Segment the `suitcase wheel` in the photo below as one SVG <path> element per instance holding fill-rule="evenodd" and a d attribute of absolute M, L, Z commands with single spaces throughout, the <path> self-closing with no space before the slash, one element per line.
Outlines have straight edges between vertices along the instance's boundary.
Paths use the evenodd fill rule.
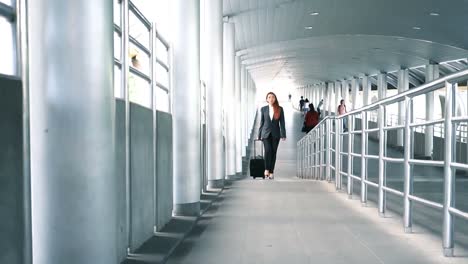
<path fill-rule="evenodd" d="M 265 179 L 265 176 L 261 177 L 264 179 Z"/>

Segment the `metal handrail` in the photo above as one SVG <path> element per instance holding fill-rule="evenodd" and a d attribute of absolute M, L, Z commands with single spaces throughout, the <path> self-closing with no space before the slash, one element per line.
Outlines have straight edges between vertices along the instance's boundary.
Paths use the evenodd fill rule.
<path fill-rule="evenodd" d="M 456 149 L 457 142 L 467 142 L 468 132 L 468 125 L 459 123 L 468 122 L 468 116 L 455 117 L 455 91 L 459 81 L 468 79 L 468 69 L 449 75 L 418 87 L 373 103 L 339 116 L 328 115 L 313 129 L 304 137 L 298 141 L 298 177 L 304 177 L 334 181 L 337 190 L 342 189 L 342 177 L 348 177 L 347 192 L 349 196 L 353 196 L 353 179 L 361 182 L 361 203 L 367 203 L 367 186 L 378 188 L 378 208 L 379 214 L 384 215 L 386 210 L 386 192 L 403 197 L 404 207 L 403 219 L 405 232 L 412 232 L 412 203 L 417 202 L 430 207 L 442 210 L 444 222 L 443 237 L 444 256 L 452 256 L 454 246 L 453 233 L 453 216 L 468 219 L 468 213 L 455 208 L 454 199 L 455 170 L 468 170 L 468 165 L 454 160 L 451 153 Z M 444 183 L 444 204 L 439 203 L 417 196 L 413 192 L 413 176 L 411 172 L 411 165 L 438 167 L 444 168 L 443 178 L 437 179 Z M 443 119 L 431 120 L 415 119 L 412 112 L 413 99 L 417 96 L 432 92 L 446 86 L 445 115 Z M 412 139 L 420 127 L 424 133 L 428 128 L 438 132 L 444 139 L 444 160 L 428 160 L 414 159 Z M 399 129 L 403 139 L 404 153 L 404 158 L 398 158 L 388 157 L 386 153 L 387 144 L 385 140 L 379 140 L 379 155 L 372 155 L 368 154 L 369 135 L 374 132 L 378 132 L 378 139 L 385 139 L 387 131 Z M 386 186 L 386 163 L 398 163 L 404 165 L 404 192 Z M 369 160 L 377 160 L 379 165 L 378 178 L 378 183 L 368 180 L 367 171 Z M 391 115 L 386 115 L 384 107 L 399 102 L 405 110 L 404 118 L 401 114 L 395 118 Z M 352 174 L 353 158 L 361 158 L 361 175 L 357 176 Z M 361 153 L 353 153 L 354 136 L 361 134 Z M 360 117 L 361 123 L 359 130 L 354 129 L 354 122 Z M 345 152 L 342 147 L 344 137 L 348 138 L 348 146 Z M 348 164 L 346 169 L 342 167 L 342 160 L 347 158 Z M 369 122 L 377 122 L 377 128 L 369 128 Z M 348 132 L 343 129 L 343 122 L 347 122 Z"/>

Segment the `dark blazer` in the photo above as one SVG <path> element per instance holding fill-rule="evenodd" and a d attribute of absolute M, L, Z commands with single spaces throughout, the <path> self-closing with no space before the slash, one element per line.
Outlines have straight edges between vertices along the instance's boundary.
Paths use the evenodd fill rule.
<path fill-rule="evenodd" d="M 272 121 L 270 118 L 269 107 L 268 105 L 263 107 L 260 109 L 261 118 L 258 136 L 259 139 L 269 138 L 267 137 L 271 134 L 273 138 L 286 138 L 285 122 L 284 117 L 284 112 L 282 107 L 280 107 L 280 116 L 279 120 L 273 119 Z"/>

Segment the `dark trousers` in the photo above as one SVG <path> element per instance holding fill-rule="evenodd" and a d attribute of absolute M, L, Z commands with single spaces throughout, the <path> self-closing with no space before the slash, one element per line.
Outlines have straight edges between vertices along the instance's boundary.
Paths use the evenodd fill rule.
<path fill-rule="evenodd" d="M 267 138 L 262 140 L 264 145 L 265 153 L 265 170 L 267 170 L 271 173 L 275 172 L 274 171 L 275 164 L 276 160 L 276 156 L 280 138 L 273 138 L 271 135 Z"/>

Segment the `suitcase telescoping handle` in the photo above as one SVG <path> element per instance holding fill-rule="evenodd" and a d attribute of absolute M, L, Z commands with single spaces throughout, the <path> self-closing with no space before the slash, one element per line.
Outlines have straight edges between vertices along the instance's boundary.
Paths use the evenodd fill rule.
<path fill-rule="evenodd" d="M 253 155 L 254 153 L 254 158 L 257 156 L 256 149 L 257 142 L 262 142 L 262 140 L 256 139 L 254 139 L 254 151 Z M 264 155 L 263 150 L 263 146 L 262 149 L 262 158 Z"/>

